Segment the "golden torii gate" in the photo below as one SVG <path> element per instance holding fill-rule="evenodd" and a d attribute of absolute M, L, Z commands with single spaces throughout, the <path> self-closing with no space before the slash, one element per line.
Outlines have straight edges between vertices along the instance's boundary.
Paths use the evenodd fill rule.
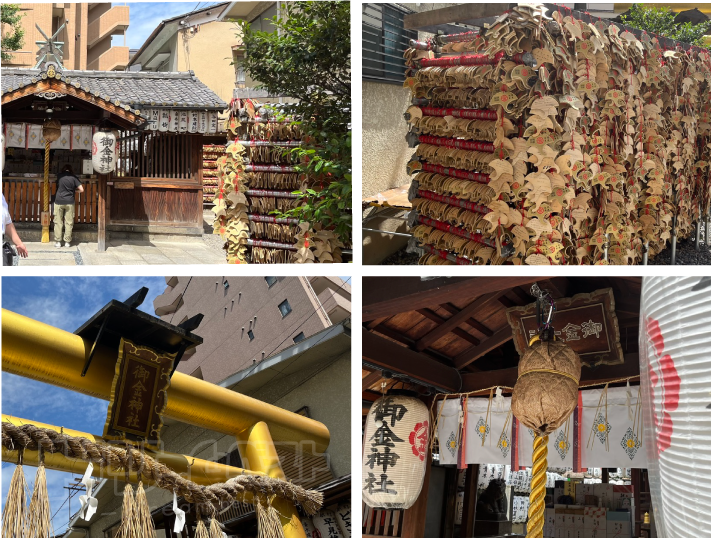
<path fill-rule="evenodd" d="M 239 453 L 246 470 L 278 479 L 286 480 L 273 442 L 293 444 L 309 454 L 323 453 L 329 444 L 330 434 L 325 425 L 319 422 L 176 371 L 171 380 L 164 416 L 189 424 L 233 436 L 237 439 Z M 93 343 L 79 336 L 2 308 L 2 370 L 7 372 L 72 390 L 109 401 L 117 351 L 98 344 L 95 350 L 92 365 L 83 378 L 81 372 Z M 206 485 L 222 482 L 242 473 L 242 469 L 197 459 L 193 467 L 191 458 L 191 478 Z M 294 503 L 277 498 L 274 503 L 279 513 L 285 538 L 306 538 Z M 87 465 L 61 455 L 47 454 L 44 461 L 48 468 L 78 473 L 78 464 L 84 470 Z M 160 452 L 148 452 L 155 458 L 162 461 L 181 474 L 187 470 L 187 456 Z M 31 423 L 43 428 L 47 425 L 3 415 L 3 419 L 17 425 Z M 26 451 L 22 461 L 29 465 L 38 465 L 38 456 Z M 125 479 L 122 473 L 113 473 L 105 468 L 103 477 Z M 74 435 L 91 439 L 92 435 L 82 432 L 70 432 Z M 128 480 L 137 480 L 134 473 Z M 3 448 L 3 459 L 7 458 L 6 452 Z"/>

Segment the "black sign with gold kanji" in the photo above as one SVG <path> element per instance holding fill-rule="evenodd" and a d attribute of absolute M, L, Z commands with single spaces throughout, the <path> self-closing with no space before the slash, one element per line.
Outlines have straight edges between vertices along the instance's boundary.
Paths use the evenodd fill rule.
<path fill-rule="evenodd" d="M 104 438 L 112 440 L 128 440 L 155 444 L 159 443 L 162 424 L 162 414 L 167 404 L 167 390 L 170 385 L 170 375 L 175 357 L 174 354 L 159 353 L 147 347 L 139 346 L 128 340 L 122 339 L 119 346 L 119 354 L 113 382 L 106 424 L 104 430 Z"/>

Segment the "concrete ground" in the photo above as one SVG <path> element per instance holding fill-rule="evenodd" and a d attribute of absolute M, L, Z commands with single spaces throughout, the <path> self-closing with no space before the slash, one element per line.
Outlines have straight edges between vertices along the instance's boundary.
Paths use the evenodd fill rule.
<path fill-rule="evenodd" d="M 36 241 L 24 241 L 30 254 L 27 259 L 19 259 L 18 266 L 75 265 L 123 265 L 226 264 L 226 256 L 222 246 L 224 242 L 219 235 L 212 235 L 212 222 L 214 218 L 212 211 L 204 210 L 204 235 L 180 241 L 178 237 L 173 241 L 152 241 L 125 239 L 109 239 L 105 253 L 98 253 L 96 241 L 74 241 L 71 247 L 55 248 L 52 234 L 50 243 L 43 243 Z M 26 236 L 20 231 L 21 237 Z"/>
<path fill-rule="evenodd" d="M 55 248 L 54 243 L 26 242 L 30 257 L 26 259 L 20 259 L 18 265 L 23 266 L 74 265 L 123 265 L 226 264 L 224 251 L 218 250 L 203 242 L 159 242 L 137 241 L 121 239 L 107 242 L 107 250 L 101 254 L 97 250 L 97 244 L 84 242 L 68 247 Z"/>

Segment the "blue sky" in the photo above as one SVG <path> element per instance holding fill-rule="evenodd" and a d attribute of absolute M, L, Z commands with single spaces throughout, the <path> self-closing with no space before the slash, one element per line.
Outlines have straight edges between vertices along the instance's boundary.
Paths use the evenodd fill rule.
<path fill-rule="evenodd" d="M 201 9 L 220 2 L 139 2 L 137 3 L 126 3 L 130 8 L 130 24 L 126 33 L 127 47 L 134 49 L 139 49 L 162 20 L 189 13 L 197 8 Z M 115 45 L 123 45 L 123 37 L 117 36 L 113 40 Z M 118 3 L 114 5 L 124 5 Z"/>
<path fill-rule="evenodd" d="M 152 301 L 166 289 L 164 277 L 139 277 L 125 278 L 115 277 L 67 278 L 3 277 L 2 282 L 2 307 L 43 322 L 72 332 L 112 299 L 125 300 L 143 286 L 149 287 L 149 294 L 140 309 L 154 315 Z M 3 372 L 2 377 L 2 413 L 100 435 L 103 431 L 108 402 L 67 390 Z M 66 499 L 68 490 L 62 488 L 73 481 L 73 475 L 62 472 L 48 470 L 47 474 L 48 488 L 52 514 L 58 511 Z M 15 464 L 2 462 L 2 506 L 4 510 L 7 488 L 15 468 Z M 53 519 L 54 530 L 58 533 L 64 529 L 68 521 L 68 508 L 66 503 Z M 25 465 L 24 469 L 28 483 L 33 483 L 36 469 Z M 78 494 L 72 500 L 72 512 L 79 508 Z"/>
<path fill-rule="evenodd" d="M 101 308 L 112 299 L 125 300 L 143 286 L 149 287 L 149 292 L 140 309 L 154 315 L 152 307 L 154 299 L 164 291 L 166 286 L 164 277 L 46 277 L 2 277 L 2 307 L 59 328 L 73 332 Z M 8 373 L 2 372 L 2 413 L 98 435 L 102 434 L 107 412 L 108 402 Z M 62 488 L 75 480 L 74 476 L 64 472 L 47 470 L 48 490 L 55 534 L 64 530 L 69 519 L 68 507 L 66 503 L 68 490 Z M 4 509 L 7 488 L 15 468 L 14 463 L 2 462 L 2 508 Z M 24 466 L 27 483 L 33 484 L 36 468 Z M 72 513 L 79 507 L 78 494 L 72 499 Z M 351 277 L 342 275 L 341 279 L 351 284 Z"/>

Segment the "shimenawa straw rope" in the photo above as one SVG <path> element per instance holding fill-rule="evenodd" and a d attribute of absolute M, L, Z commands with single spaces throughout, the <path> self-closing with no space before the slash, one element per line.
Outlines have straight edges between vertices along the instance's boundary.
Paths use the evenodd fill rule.
<path fill-rule="evenodd" d="M 197 504 L 207 514 L 240 500 L 244 493 L 252 493 L 256 500 L 275 497 L 299 504 L 308 515 L 313 515 L 321 508 L 323 501 L 323 494 L 317 491 L 309 490 L 295 484 L 265 476 L 245 474 L 231 479 L 223 483 L 201 486 L 181 476 L 168 467 L 142 452 L 130 447 L 124 448 L 103 443 L 95 443 L 86 438 L 70 436 L 50 429 L 40 428 L 30 424 L 16 426 L 8 422 L 2 422 L 2 446 L 10 450 L 26 449 L 37 450 L 40 446 L 48 453 L 60 453 L 68 457 L 89 461 L 103 468 L 108 467 L 123 469 L 141 473 L 144 478 L 154 482 L 157 486 L 184 497 L 186 501 Z"/>

